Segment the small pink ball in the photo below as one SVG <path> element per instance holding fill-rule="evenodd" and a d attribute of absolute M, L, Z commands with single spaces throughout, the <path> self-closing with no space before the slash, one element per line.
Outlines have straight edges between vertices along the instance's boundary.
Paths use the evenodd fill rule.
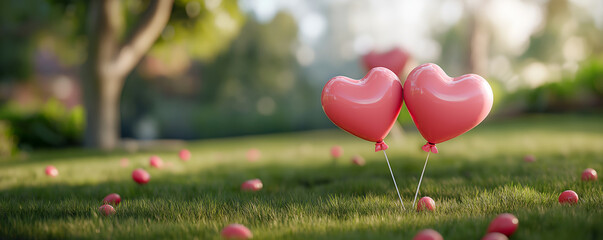
<path fill-rule="evenodd" d="M 51 165 L 50 165 L 45 168 L 45 174 L 51 177 L 55 177 L 59 175 L 58 169 L 55 167 Z"/>
<path fill-rule="evenodd" d="M 352 157 L 352 163 L 355 165 L 361 166 L 365 165 L 365 161 L 364 158 L 358 155 L 356 155 Z"/>
<path fill-rule="evenodd" d="M 596 181 L 598 177 L 597 174 L 597 173 L 594 169 L 590 168 L 586 168 L 582 173 L 581 177 L 582 181 Z"/>
<path fill-rule="evenodd" d="M 330 151 L 331 151 L 331 154 L 333 158 L 338 158 L 342 156 L 344 151 L 343 152 L 343 148 L 341 146 L 335 145 L 337 146 L 333 146 Z"/>
<path fill-rule="evenodd" d="M 191 155 L 190 151 L 186 149 L 182 149 L 179 153 L 179 157 L 182 161 L 186 161 L 190 160 L 191 156 Z"/>
<path fill-rule="evenodd" d="M 424 229 L 417 233 L 413 238 L 413 240 L 443 240 L 443 237 L 436 231 L 432 229 Z"/>
<path fill-rule="evenodd" d="M 115 214 L 116 212 L 116 211 L 113 206 L 112 206 L 108 204 L 104 204 L 99 208 L 99 212 L 103 215 L 105 216 L 109 216 Z"/>
<path fill-rule="evenodd" d="M 491 233 L 495 232 L 503 234 L 507 236 L 511 236 L 516 230 L 518 227 L 519 220 L 513 215 L 509 213 L 504 213 L 499 215 L 490 223 L 487 233 Z"/>
<path fill-rule="evenodd" d="M 239 224 L 231 224 L 227 226 L 221 231 L 221 236 L 226 239 L 249 239 L 253 238 L 253 234 L 252 233 L 248 228 L 243 225 Z"/>
<path fill-rule="evenodd" d="M 487 234 L 480 240 L 508 240 L 508 237 L 501 233 L 496 232 L 492 232 Z"/>
<path fill-rule="evenodd" d="M 140 168 L 133 171 L 132 176 L 133 180 L 139 184 L 145 184 L 149 182 L 150 180 L 150 174 L 144 170 Z"/>
<path fill-rule="evenodd" d="M 578 202 L 579 198 L 577 194 L 573 191 L 571 190 L 567 190 L 560 194 L 558 201 L 562 204 L 575 204 Z"/>
<path fill-rule="evenodd" d="M 219 152 L 214 154 L 214 158 L 219 161 L 221 161 L 225 159 L 225 155 L 222 153 Z"/>
<path fill-rule="evenodd" d="M 157 168 L 161 168 L 163 167 L 163 163 L 162 159 L 157 156 L 151 156 L 150 159 L 150 163 L 151 167 Z"/>
<path fill-rule="evenodd" d="M 120 166 L 123 167 L 127 167 L 129 164 L 129 160 L 126 158 L 122 158 L 120 161 Z"/>
<path fill-rule="evenodd" d="M 524 157 L 524 161 L 527 162 L 534 162 L 536 159 L 534 155 L 525 155 Z"/>
<path fill-rule="evenodd" d="M 260 179 L 253 179 L 251 180 L 245 181 L 241 186 L 241 190 L 246 191 L 257 191 L 263 188 L 263 184 Z"/>
<path fill-rule="evenodd" d="M 103 199 L 103 203 L 107 204 L 116 205 L 116 206 L 120 204 L 121 200 L 121 199 L 120 195 L 116 194 L 117 193 L 113 193 L 108 195 Z"/>
<path fill-rule="evenodd" d="M 170 168 L 174 166 L 174 163 L 172 162 L 166 162 L 164 166 L 167 168 Z"/>
<path fill-rule="evenodd" d="M 254 162 L 260 159 L 261 155 L 261 153 L 259 149 L 254 148 L 247 150 L 246 156 L 247 160 L 251 162 Z"/>
<path fill-rule="evenodd" d="M 423 197 L 418 201 L 417 208 L 417 212 L 424 211 L 424 210 L 429 211 L 434 211 L 435 209 L 435 202 L 432 198 L 425 196 L 427 197 Z"/>

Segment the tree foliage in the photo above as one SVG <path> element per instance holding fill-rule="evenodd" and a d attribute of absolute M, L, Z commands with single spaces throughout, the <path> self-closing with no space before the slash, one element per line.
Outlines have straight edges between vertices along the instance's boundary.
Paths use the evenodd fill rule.
<path fill-rule="evenodd" d="M 32 64 L 35 51 L 45 44 L 50 46 L 65 66 L 79 66 L 86 60 L 85 47 L 87 43 L 86 34 L 86 25 L 87 10 L 92 1 L 68 0 L 20 0 L 18 1 L 0 1 L 0 64 L 0 81 L 27 80 L 33 72 Z M 164 57 L 170 57 L 169 52 L 175 45 L 184 45 L 190 57 L 206 60 L 211 59 L 224 49 L 238 33 L 245 20 L 244 15 L 239 8 L 236 0 L 209 1 L 193 0 L 177 0 L 174 4 L 170 21 L 163 34 L 152 50 L 152 54 Z M 126 0 L 122 2 L 126 27 L 124 31 L 129 31 L 133 26 L 137 16 L 141 14 L 148 5 L 148 1 L 140 0 Z"/>

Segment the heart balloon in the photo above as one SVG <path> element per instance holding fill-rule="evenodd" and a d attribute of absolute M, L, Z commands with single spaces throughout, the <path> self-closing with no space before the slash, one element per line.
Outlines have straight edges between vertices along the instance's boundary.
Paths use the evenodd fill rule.
<path fill-rule="evenodd" d="M 422 150 L 438 153 L 435 144 L 443 142 L 465 133 L 483 121 L 490 111 L 493 103 L 493 93 L 491 87 L 485 79 L 475 74 L 469 74 L 454 78 L 449 77 L 437 64 L 428 63 L 419 66 L 412 70 L 404 84 L 404 94 L 408 110 L 419 131 L 428 142 Z"/>
<path fill-rule="evenodd" d="M 376 146 L 375 151 L 383 150 L 387 149 L 387 145 L 383 141 L 389 132 L 395 122 L 400 111 L 403 100 L 403 92 L 402 85 L 397 75 L 388 69 L 382 67 L 378 67 L 370 70 L 368 74 L 360 80 L 356 80 L 341 76 L 336 77 L 329 80 L 323 89 L 321 100 L 324 112 L 332 122 L 344 130 L 356 136 L 371 142 L 376 142 Z"/>
<path fill-rule="evenodd" d="M 383 67 L 387 68 L 393 72 L 397 75 L 401 74 L 409 58 L 409 54 L 403 50 L 399 48 L 394 48 L 386 52 L 378 52 L 372 51 L 366 54 L 362 57 L 362 61 L 366 69 L 369 70 L 376 67 Z"/>

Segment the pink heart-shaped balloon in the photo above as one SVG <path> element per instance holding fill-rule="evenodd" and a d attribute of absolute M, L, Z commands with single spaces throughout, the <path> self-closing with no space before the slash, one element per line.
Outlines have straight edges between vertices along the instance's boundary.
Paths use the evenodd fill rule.
<path fill-rule="evenodd" d="M 422 136 L 426 139 L 436 153 L 435 144 L 449 140 L 468 131 L 483 121 L 490 111 L 493 103 L 493 95 L 491 87 L 485 79 L 475 74 L 469 74 L 454 78 L 449 77 L 437 64 L 428 63 L 416 67 L 409 75 L 404 85 L 404 94 L 408 110 Z"/>
<path fill-rule="evenodd" d="M 368 74 L 360 80 L 356 80 L 341 76 L 333 78 L 323 88 L 321 100 L 324 112 L 332 122 L 344 130 L 360 138 L 373 142 L 377 142 L 376 151 L 387 149 L 387 145 L 383 144 L 383 139 L 386 137 L 393 125 L 400 111 L 403 100 L 403 90 L 399 79 L 393 72 L 386 68 L 378 67 L 370 70 Z"/>
<path fill-rule="evenodd" d="M 397 75 L 401 74 L 409 58 L 409 54 L 405 51 L 400 48 L 394 48 L 386 52 L 378 52 L 372 51 L 366 54 L 362 57 L 362 61 L 366 69 L 369 70 L 376 67 L 383 67 L 387 68 L 393 72 Z"/>

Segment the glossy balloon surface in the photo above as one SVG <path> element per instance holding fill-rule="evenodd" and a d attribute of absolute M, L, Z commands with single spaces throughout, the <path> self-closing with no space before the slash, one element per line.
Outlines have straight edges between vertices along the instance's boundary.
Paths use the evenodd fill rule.
<path fill-rule="evenodd" d="M 403 100 L 403 90 L 399 78 L 391 71 L 382 67 L 378 67 L 372 69 L 365 77 L 360 80 L 356 80 L 341 76 L 333 78 L 323 88 L 321 100 L 324 111 L 331 121 L 344 130 L 356 136 L 371 142 L 380 142 L 386 137 L 396 120 L 401 108 Z"/>
<path fill-rule="evenodd" d="M 436 144 L 449 140 L 470 130 L 482 122 L 491 110 L 493 102 L 493 95 L 491 87 L 486 80 L 476 74 L 469 74 L 454 78 L 449 77 L 440 67 L 435 64 L 428 63 L 419 66 L 410 73 L 404 85 L 404 97 L 410 114 L 423 137 L 429 142 Z"/>

